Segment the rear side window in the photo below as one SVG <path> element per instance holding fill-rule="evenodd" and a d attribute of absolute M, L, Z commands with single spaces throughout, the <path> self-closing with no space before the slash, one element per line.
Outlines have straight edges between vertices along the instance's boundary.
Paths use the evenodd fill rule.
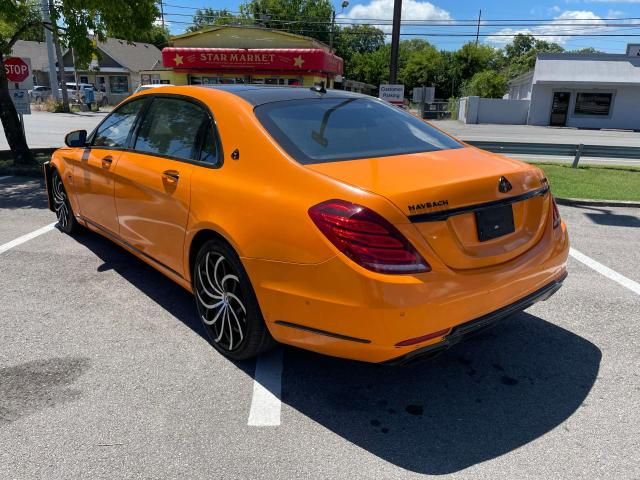
<path fill-rule="evenodd" d="M 123 148 L 127 147 L 127 139 L 138 114 L 146 101 L 142 99 L 132 101 L 127 103 L 111 113 L 97 129 L 93 139 L 92 145 L 98 147 Z"/>
<path fill-rule="evenodd" d="M 461 148 L 461 144 L 414 116 L 396 107 L 374 99 L 359 98 L 329 98 L 297 100 L 270 103 L 259 106 L 255 110 L 257 117 L 269 132 L 292 157 L 302 164 L 320 163 L 363 158 L 371 158 L 448 149 Z"/>
<path fill-rule="evenodd" d="M 202 130 L 203 122 L 208 122 L 209 118 L 205 110 L 201 107 L 191 102 L 174 98 L 161 98 L 155 98 L 145 114 L 134 147 L 136 151 L 188 160 L 196 160 L 200 150 L 199 134 Z"/>

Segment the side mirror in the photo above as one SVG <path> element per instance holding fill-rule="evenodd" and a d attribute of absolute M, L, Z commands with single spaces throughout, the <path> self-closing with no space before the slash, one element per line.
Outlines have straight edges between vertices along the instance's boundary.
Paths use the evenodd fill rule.
<path fill-rule="evenodd" d="M 65 144 L 69 147 L 82 147 L 86 146 L 87 140 L 87 130 L 76 130 L 78 131 L 73 131 L 69 133 L 65 136 Z"/>

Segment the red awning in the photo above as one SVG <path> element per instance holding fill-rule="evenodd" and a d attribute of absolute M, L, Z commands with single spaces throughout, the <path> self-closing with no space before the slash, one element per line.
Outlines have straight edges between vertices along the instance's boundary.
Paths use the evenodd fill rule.
<path fill-rule="evenodd" d="M 343 60 L 339 57 L 321 49 L 238 49 L 216 48 L 181 48 L 167 47 L 162 50 L 163 66 L 177 69 L 243 70 L 266 70 L 296 72 L 305 72 L 310 71 L 337 74 L 343 74 Z"/>

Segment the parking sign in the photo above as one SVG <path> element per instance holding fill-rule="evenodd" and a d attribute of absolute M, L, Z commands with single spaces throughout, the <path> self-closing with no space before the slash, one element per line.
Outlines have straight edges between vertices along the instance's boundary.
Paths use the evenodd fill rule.
<path fill-rule="evenodd" d="M 393 104 L 404 104 L 404 85 L 396 84 L 394 85 L 380 85 L 379 90 L 379 98 Z"/>
<path fill-rule="evenodd" d="M 18 114 L 30 114 L 30 102 L 29 95 L 27 90 L 22 89 L 20 90 L 10 90 L 10 94 L 13 102 L 16 108 Z"/>

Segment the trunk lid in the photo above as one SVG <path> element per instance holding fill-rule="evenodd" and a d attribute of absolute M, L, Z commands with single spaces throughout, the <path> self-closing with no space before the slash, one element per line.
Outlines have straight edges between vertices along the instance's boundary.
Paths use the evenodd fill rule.
<path fill-rule="evenodd" d="M 306 165 L 311 169 L 352 185 L 386 197 L 408 217 L 442 261 L 452 269 L 469 269 L 486 267 L 511 260 L 534 246 L 542 237 L 550 206 L 550 196 L 546 194 L 547 185 L 538 169 L 518 161 L 496 155 L 471 147 L 465 148 L 378 158 Z M 512 205 L 514 232 L 484 241 L 479 240 L 476 212 L 504 203 Z M 499 186 L 500 177 L 505 177 L 512 188 L 501 193 Z"/>

